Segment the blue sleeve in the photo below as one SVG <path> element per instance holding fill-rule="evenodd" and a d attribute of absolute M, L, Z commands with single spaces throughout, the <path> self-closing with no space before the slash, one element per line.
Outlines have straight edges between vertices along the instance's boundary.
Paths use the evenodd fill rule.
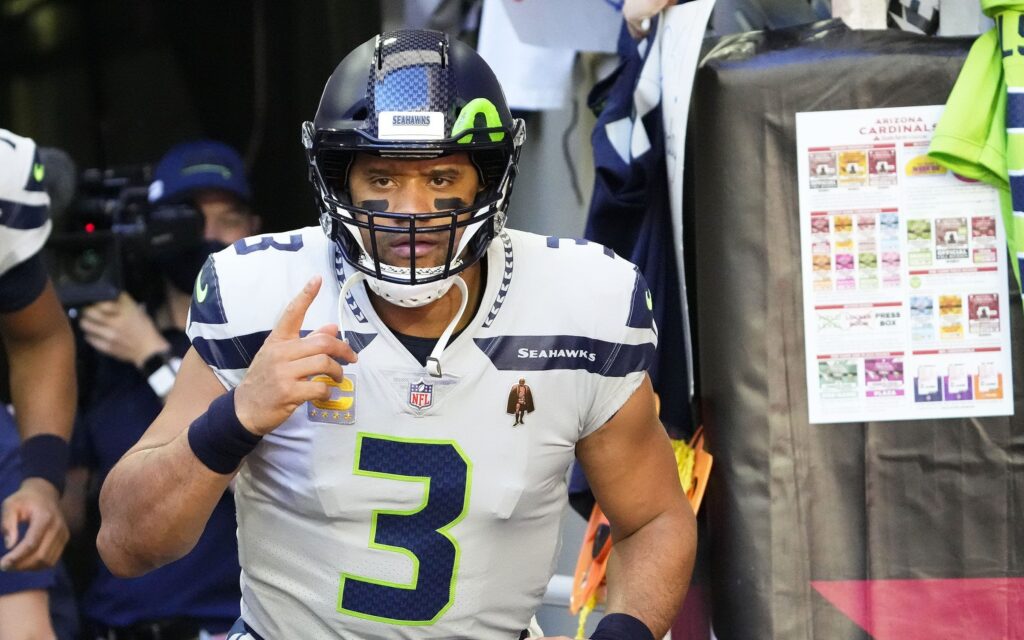
<path fill-rule="evenodd" d="M 38 299 L 45 287 L 47 280 L 47 272 L 45 264 L 41 256 L 37 254 L 10 269 L 0 277 L 0 313 L 8 313 L 22 310 Z"/>
<path fill-rule="evenodd" d="M 0 502 L 18 490 L 23 480 L 20 459 L 20 439 L 13 417 L 4 407 L 0 407 Z M 23 591 L 49 588 L 55 582 L 55 573 L 52 568 L 40 571 L 22 571 L 0 572 L 0 596 Z M 6 554 L 8 549 L 0 535 L 0 555 Z"/>

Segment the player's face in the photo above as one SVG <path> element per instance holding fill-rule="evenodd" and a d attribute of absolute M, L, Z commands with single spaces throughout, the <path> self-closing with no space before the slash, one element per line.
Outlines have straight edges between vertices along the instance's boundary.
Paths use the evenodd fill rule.
<path fill-rule="evenodd" d="M 417 160 L 394 159 L 361 154 L 354 161 L 349 174 L 349 186 L 352 203 L 362 208 L 393 213 L 426 214 L 452 210 L 470 205 L 480 188 L 478 172 L 466 153 L 458 153 L 438 158 Z M 450 233 L 448 229 L 430 232 L 428 226 L 444 226 L 450 223 L 450 219 L 436 218 L 432 220 L 424 220 L 423 227 L 417 226 L 416 243 L 412 246 L 408 233 L 377 233 L 376 239 L 380 262 L 399 267 L 410 267 L 411 256 L 416 255 L 416 268 L 440 266 L 446 261 Z M 410 222 L 377 218 L 375 224 L 408 229 Z M 369 229 L 361 229 L 363 244 L 367 251 L 373 252 Z M 460 241 L 464 228 L 455 231 L 455 246 Z"/>
<path fill-rule="evenodd" d="M 196 194 L 194 200 L 204 217 L 204 236 L 206 240 L 218 241 L 226 245 L 231 244 L 245 237 L 259 233 L 259 218 L 249 212 L 243 204 L 231 194 L 217 190 L 208 190 Z"/>

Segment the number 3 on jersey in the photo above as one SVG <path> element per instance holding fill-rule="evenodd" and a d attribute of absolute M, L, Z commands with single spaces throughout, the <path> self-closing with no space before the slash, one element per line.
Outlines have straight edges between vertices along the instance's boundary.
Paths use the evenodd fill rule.
<path fill-rule="evenodd" d="M 397 481 L 422 483 L 424 491 L 423 500 L 417 508 L 409 511 L 376 510 L 372 513 L 370 548 L 402 553 L 412 561 L 413 569 L 411 584 L 399 584 L 342 573 L 339 591 L 338 611 L 352 616 L 398 625 L 431 625 L 453 604 L 460 551 L 458 544 L 447 532 L 463 519 L 468 509 L 472 469 L 472 464 L 454 441 L 411 439 L 361 433 L 357 435 L 354 474 Z"/>

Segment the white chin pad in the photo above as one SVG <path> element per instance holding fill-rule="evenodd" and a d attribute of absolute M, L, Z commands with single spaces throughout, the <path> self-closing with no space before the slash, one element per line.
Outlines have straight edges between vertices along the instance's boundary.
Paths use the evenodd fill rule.
<path fill-rule="evenodd" d="M 368 274 L 367 284 L 373 292 L 388 302 L 399 306 L 412 308 L 426 305 L 445 295 L 458 276 L 453 275 L 441 280 L 420 284 L 397 283 L 378 279 Z M 380 263 L 379 268 L 388 275 L 411 280 L 413 275 L 411 269 Z M 445 270 L 443 266 L 416 269 L 416 276 L 419 280 L 437 276 Z M 374 269 L 376 265 L 367 254 L 363 253 L 360 259 L 360 265 L 368 269 Z M 449 266 L 456 269 L 462 262 L 457 260 Z"/>
<path fill-rule="evenodd" d="M 386 301 L 398 306 L 410 308 L 420 307 L 428 304 L 443 297 L 453 285 L 457 275 L 453 275 L 442 280 L 423 284 L 410 285 L 382 281 L 372 277 L 366 279 L 367 284 L 372 291 Z"/>

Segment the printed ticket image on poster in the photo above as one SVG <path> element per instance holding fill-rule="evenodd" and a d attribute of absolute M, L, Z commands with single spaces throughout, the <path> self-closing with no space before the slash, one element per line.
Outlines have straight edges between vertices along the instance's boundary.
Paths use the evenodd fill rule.
<path fill-rule="evenodd" d="M 934 307 L 934 301 L 932 297 L 928 296 L 911 296 L 910 301 L 910 309 L 912 333 L 912 342 L 928 342 L 934 340 L 936 336 L 936 329 Z"/>
<path fill-rule="evenodd" d="M 999 308 L 998 295 L 993 293 L 980 293 L 968 295 L 969 323 L 970 333 L 979 336 L 988 336 L 999 333 Z"/>
<path fill-rule="evenodd" d="M 1014 411 L 1008 284 L 1011 278 L 998 191 L 986 184 L 958 177 L 927 155 L 931 136 L 944 107 L 927 106 L 802 113 L 796 114 L 800 241 L 808 420 L 813 424 L 1009 415 Z"/>
<path fill-rule="evenodd" d="M 913 219 L 907 221 L 907 233 L 908 263 L 912 266 L 929 266 L 933 262 L 932 221 L 925 219 Z"/>
<path fill-rule="evenodd" d="M 883 242 L 888 241 L 895 242 L 899 242 L 899 218 L 897 213 L 882 213 L 879 217 L 879 226 L 881 238 Z"/>
<path fill-rule="evenodd" d="M 853 217 L 850 215 L 835 215 L 833 222 L 833 232 L 838 242 L 852 242 L 853 222 Z"/>
<path fill-rule="evenodd" d="M 948 365 L 948 374 L 945 380 L 945 387 L 944 391 L 945 399 L 951 401 L 959 401 L 970 400 L 972 397 L 971 377 L 968 371 L 966 364 L 957 362 Z"/>
<path fill-rule="evenodd" d="M 883 245 L 882 262 L 882 281 L 883 287 L 891 289 L 899 288 L 901 284 L 901 253 L 897 250 L 891 250 L 891 246 Z"/>
<path fill-rule="evenodd" d="M 958 340 L 964 337 L 963 312 L 963 300 L 962 296 L 955 294 L 950 295 L 939 295 L 939 302 L 940 335 L 943 340 Z"/>
<path fill-rule="evenodd" d="M 862 241 L 870 240 L 874 242 L 876 230 L 876 216 L 872 214 L 863 214 L 857 216 L 857 226 L 858 234 Z"/>
<path fill-rule="evenodd" d="M 897 172 L 895 144 L 871 148 L 868 153 L 869 181 L 872 186 L 881 187 L 893 186 L 897 183 Z"/>
<path fill-rule="evenodd" d="M 972 261 L 977 264 L 991 264 L 997 261 L 998 246 L 996 240 L 996 225 L 994 216 L 976 216 L 971 218 L 971 229 Z"/>
<path fill-rule="evenodd" d="M 865 376 L 866 394 L 870 397 L 893 396 L 900 396 L 904 395 L 903 358 L 885 357 L 883 358 L 869 358 L 865 360 Z"/>
<path fill-rule="evenodd" d="M 818 374 L 821 397 L 835 399 L 858 397 L 858 369 L 857 362 L 853 360 L 833 360 L 818 362 Z"/>
<path fill-rule="evenodd" d="M 981 399 L 997 400 L 1003 398 L 1003 376 L 999 371 L 997 365 L 993 362 L 981 362 L 978 367 L 978 374 L 975 380 L 974 393 L 976 398 Z"/>
<path fill-rule="evenodd" d="M 938 402 L 943 400 L 942 389 L 942 382 L 939 377 L 936 365 L 920 365 L 918 369 L 917 377 L 915 379 L 915 402 L 919 403 L 926 402 Z"/>
<path fill-rule="evenodd" d="M 809 154 L 810 180 L 810 186 L 814 189 L 835 189 L 838 185 L 837 156 L 836 151 L 828 150 L 812 150 Z"/>
<path fill-rule="evenodd" d="M 942 261 L 953 261 L 966 260 L 968 256 L 968 247 L 967 222 L 966 218 L 942 218 L 935 220 L 936 259 Z"/>
<path fill-rule="evenodd" d="M 872 252 L 868 252 L 858 254 L 859 287 L 862 289 L 874 289 L 880 286 L 877 267 L 877 254 Z"/>
<path fill-rule="evenodd" d="M 859 187 L 867 184 L 868 180 L 867 153 L 865 149 L 847 149 L 839 152 L 838 157 L 840 185 L 846 187 Z"/>

